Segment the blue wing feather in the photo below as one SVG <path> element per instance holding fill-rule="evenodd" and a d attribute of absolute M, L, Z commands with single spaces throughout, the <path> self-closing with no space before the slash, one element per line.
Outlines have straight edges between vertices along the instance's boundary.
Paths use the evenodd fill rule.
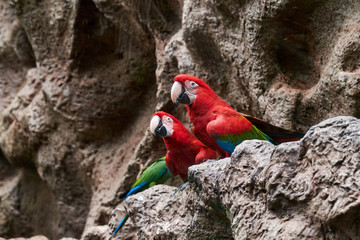
<path fill-rule="evenodd" d="M 128 198 L 127 197 L 140 191 L 143 186 L 146 186 L 144 185 L 151 183 L 147 181 L 148 182 L 144 182 L 140 183 L 136 186 L 132 188 L 131 189 L 125 196 L 124 198 Z"/>
<path fill-rule="evenodd" d="M 222 149 L 231 154 L 234 150 L 236 146 L 237 145 L 235 145 L 230 141 L 223 141 L 219 139 L 216 140 L 217 143 Z"/>

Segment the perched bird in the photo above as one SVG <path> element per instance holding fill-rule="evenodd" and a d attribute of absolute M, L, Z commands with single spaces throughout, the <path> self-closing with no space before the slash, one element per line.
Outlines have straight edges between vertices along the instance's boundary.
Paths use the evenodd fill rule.
<path fill-rule="evenodd" d="M 127 191 L 120 196 L 120 199 L 124 200 L 125 199 L 129 196 L 145 190 L 146 189 L 151 187 L 157 184 L 161 184 L 167 181 L 171 176 L 170 172 L 166 165 L 164 156 L 153 163 L 148 167 L 147 167 L 136 181 L 131 187 L 131 189 Z M 121 221 L 113 233 L 112 237 L 123 227 L 128 218 L 128 215 L 125 215 L 125 216 Z"/>
<path fill-rule="evenodd" d="M 234 151 L 235 147 L 243 141 L 253 139 L 266 140 L 275 144 L 283 142 L 299 140 L 304 135 L 301 133 L 297 133 L 274 126 L 256 118 L 238 113 L 227 103 L 223 100 L 203 81 L 193 76 L 183 74 L 175 77 L 171 92 L 171 99 L 175 104 L 180 103 L 185 104 L 193 126 L 193 132 L 196 137 L 209 147 L 216 150 L 221 157 L 229 156 Z"/>
<path fill-rule="evenodd" d="M 206 146 L 187 130 L 180 121 L 173 116 L 164 112 L 160 111 L 155 113 L 150 123 L 150 129 L 153 135 L 158 135 L 162 137 L 166 147 L 167 151 L 165 159 L 167 166 L 173 176 L 178 175 L 185 182 L 187 181 L 188 169 L 190 166 L 201 163 L 209 159 L 217 159 L 218 157 L 217 152 Z"/>

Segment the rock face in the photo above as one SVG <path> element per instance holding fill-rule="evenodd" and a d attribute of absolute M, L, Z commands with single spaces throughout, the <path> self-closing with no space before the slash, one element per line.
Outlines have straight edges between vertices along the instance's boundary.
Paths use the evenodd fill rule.
<path fill-rule="evenodd" d="M 231 158 L 200 164 L 189 169 L 189 184 L 184 190 L 175 192 L 173 187 L 157 186 L 127 199 L 125 205 L 137 229 L 139 239 L 357 239 L 360 234 L 359 196 L 360 174 L 360 120 L 350 117 L 337 117 L 322 122 L 311 128 L 301 141 L 281 144 L 276 146 L 264 141 L 246 141 L 237 147 Z"/>
<path fill-rule="evenodd" d="M 288 129 L 305 131 L 322 120 L 341 115 L 350 115 L 360 118 L 360 2 L 356 0 L 341 1 L 337 0 L 254 0 L 244 1 L 172 0 L 168 1 L 86 0 L 0 0 L 0 236 L 6 238 L 29 237 L 41 235 L 50 239 L 73 238 L 92 238 L 109 233 L 112 229 L 107 227 L 113 208 L 122 206 L 117 197 L 132 184 L 142 169 L 166 153 L 161 139 L 153 138 L 147 130 L 153 111 L 167 110 L 189 126 L 184 106 L 174 108 L 169 95 L 173 77 L 179 73 L 193 74 L 205 80 L 216 92 L 236 109 Z M 185 235 L 197 237 L 196 225 L 206 226 L 201 234 L 212 234 L 208 217 L 232 219 L 221 224 L 216 232 L 234 237 L 242 234 L 244 221 L 238 224 L 240 229 L 230 227 L 235 218 L 229 218 L 225 206 L 208 213 L 208 204 L 205 199 L 197 219 Z M 283 204 L 292 204 L 294 200 L 279 200 L 275 197 L 271 206 L 276 209 Z M 330 222 L 336 225 L 344 217 L 339 213 Z M 270 221 L 256 227 L 268 229 L 276 223 Z M 305 224 L 309 215 L 297 215 L 298 221 Z M 319 223 L 332 214 L 323 216 L 313 213 Z M 334 202 L 336 211 L 344 210 Z M 329 233 L 328 229 L 322 228 L 321 233 Z M 302 204 L 310 204 L 306 198 Z"/>

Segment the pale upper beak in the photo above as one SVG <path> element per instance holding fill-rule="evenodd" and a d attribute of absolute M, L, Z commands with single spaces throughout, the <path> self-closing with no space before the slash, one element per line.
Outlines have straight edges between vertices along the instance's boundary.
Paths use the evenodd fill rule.
<path fill-rule="evenodd" d="M 156 134 L 162 137 L 166 137 L 167 136 L 167 132 L 166 128 L 163 124 L 162 121 L 159 116 L 155 116 L 151 119 L 150 126 L 150 131 L 151 131 L 153 136 L 157 135 Z"/>
<path fill-rule="evenodd" d="M 191 104 L 191 101 L 187 93 L 185 88 L 180 83 L 176 81 L 172 86 L 171 91 L 171 98 L 172 102 L 176 104 L 177 105 L 178 103 L 187 104 Z"/>
<path fill-rule="evenodd" d="M 177 99 L 182 92 L 182 90 L 183 86 L 178 82 L 174 82 L 173 86 L 172 84 L 171 93 L 171 99 L 173 103 L 177 104 Z"/>

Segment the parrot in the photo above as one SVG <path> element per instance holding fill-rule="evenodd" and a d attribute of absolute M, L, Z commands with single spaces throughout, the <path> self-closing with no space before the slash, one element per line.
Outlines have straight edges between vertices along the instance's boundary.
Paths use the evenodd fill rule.
<path fill-rule="evenodd" d="M 206 146 L 193 135 L 180 121 L 170 114 L 162 111 L 157 111 L 154 115 L 150 123 L 150 130 L 154 136 L 157 135 L 162 137 L 166 147 L 167 151 L 165 158 L 166 165 L 173 176 L 179 175 L 181 179 L 185 182 L 187 181 L 188 169 L 191 165 L 199 164 L 210 159 L 218 159 L 218 155 L 216 151 Z"/>
<path fill-rule="evenodd" d="M 165 156 L 152 163 L 149 167 L 148 167 L 144 170 L 140 176 L 131 187 L 132 188 L 121 195 L 120 196 L 120 200 L 124 200 L 131 195 L 135 194 L 153 186 L 158 184 L 162 184 L 168 180 L 171 176 L 170 172 L 166 165 L 165 160 Z M 119 230 L 123 227 L 126 222 L 128 218 L 128 215 L 125 215 L 125 216 L 120 222 L 115 230 L 112 235 L 113 238 Z"/>
<path fill-rule="evenodd" d="M 257 118 L 244 114 L 239 113 L 235 110 L 215 93 L 203 80 L 190 75 L 182 74 L 175 76 L 171 91 L 171 100 L 177 105 L 178 103 L 185 104 L 191 121 L 193 124 L 193 132 L 196 137 L 206 145 L 216 151 L 222 157 L 229 156 L 234 151 L 235 147 L 245 140 L 257 139 L 269 141 L 274 144 L 279 144 L 283 142 L 294 141 L 298 140 L 304 136 L 304 134 L 290 131 L 267 123 Z"/>

